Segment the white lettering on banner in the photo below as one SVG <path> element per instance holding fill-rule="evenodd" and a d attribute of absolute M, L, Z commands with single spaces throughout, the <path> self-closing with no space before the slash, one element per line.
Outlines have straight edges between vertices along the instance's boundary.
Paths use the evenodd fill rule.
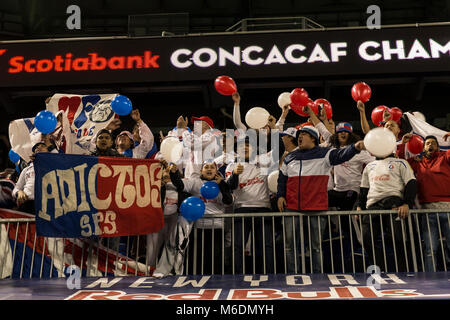
<path fill-rule="evenodd" d="M 113 165 L 112 167 L 114 171 L 113 177 L 119 176 L 117 183 L 115 194 L 115 201 L 117 205 L 120 209 L 126 209 L 132 206 L 136 197 L 136 190 L 134 186 L 129 184 L 128 185 L 124 185 L 127 174 L 130 178 L 130 182 L 134 181 L 132 172 L 133 172 L 133 165 Z M 125 198 L 125 201 L 122 201 L 122 198 Z"/>
<path fill-rule="evenodd" d="M 252 65 L 258 65 L 262 63 L 263 63 L 264 59 L 261 58 L 253 59 L 250 57 L 250 53 L 253 52 L 262 52 L 264 49 L 258 46 L 252 46 L 248 47 L 242 51 L 242 61 L 247 64 Z"/>
<path fill-rule="evenodd" d="M 56 177 L 56 171 L 51 171 L 44 175 L 42 179 L 42 203 L 41 210 L 39 210 L 39 217 L 48 221 L 52 220 L 49 214 L 48 216 L 47 209 L 47 205 L 48 201 L 54 201 L 54 215 L 59 217 L 61 214 L 63 209 L 62 209 L 59 198 L 59 190 Z M 48 193 L 49 186 L 51 191 Z"/>
<path fill-rule="evenodd" d="M 412 59 L 419 58 L 428 59 L 431 57 L 430 56 L 426 50 L 424 48 L 418 39 L 416 39 L 408 54 L 407 59 Z"/>
<path fill-rule="evenodd" d="M 113 202 L 121 209 L 127 209 L 134 205 L 144 209 L 150 205 L 155 208 L 161 208 L 160 189 L 157 183 L 161 178 L 162 172 L 158 163 L 153 163 L 149 166 L 142 164 L 135 167 L 131 165 L 112 165 L 111 168 L 102 163 L 97 163 L 90 168 L 87 179 L 85 179 L 85 170 L 88 164 L 83 164 L 76 167 L 63 170 L 59 169 L 48 172 L 42 177 L 41 198 L 41 208 L 38 214 L 40 218 L 50 221 L 71 212 L 83 212 L 90 211 L 91 207 L 87 200 L 88 195 L 93 208 L 100 211 L 108 209 Z M 114 191 L 107 194 L 100 200 L 96 187 L 98 177 L 112 179 L 117 177 Z M 99 221 L 111 225 L 102 233 L 111 234 L 116 232 L 114 221 L 117 215 L 111 211 L 106 211 L 106 215 L 98 216 Z M 87 225 L 91 222 L 85 218 L 80 222 L 86 233 L 98 234 L 98 230 L 89 230 Z M 52 207 L 53 216 L 49 216 L 49 207 Z M 80 190 L 77 192 L 77 185 Z"/>
<path fill-rule="evenodd" d="M 105 210 L 111 205 L 112 197 L 110 193 L 107 198 L 102 200 L 102 199 L 97 198 L 96 184 L 97 172 L 100 169 L 99 173 L 102 178 L 110 177 L 112 174 L 112 172 L 105 164 L 99 163 L 92 166 L 89 173 L 88 180 L 88 185 L 89 193 L 92 204 L 96 209 L 101 210 Z"/>
<path fill-rule="evenodd" d="M 287 63 L 283 56 L 279 50 L 277 46 L 273 46 L 264 63 L 265 64 L 271 64 L 276 63 L 285 64 Z"/>
<path fill-rule="evenodd" d="M 219 66 L 226 66 L 226 60 L 228 60 L 232 62 L 237 65 L 241 65 L 240 47 L 234 47 L 233 49 L 233 53 L 231 53 L 222 48 L 219 48 Z"/>
<path fill-rule="evenodd" d="M 295 44 L 287 47 L 285 51 L 285 57 L 288 62 L 296 64 L 298 63 L 302 63 L 306 61 L 307 60 L 306 57 L 302 56 L 301 56 L 297 58 L 293 56 L 293 52 L 298 50 L 299 51 L 303 51 L 307 48 L 306 47 L 300 44 Z"/>
<path fill-rule="evenodd" d="M 223 67 L 232 64 L 239 66 L 243 64 L 253 66 L 277 64 L 328 63 L 339 63 L 343 57 L 347 57 L 348 42 L 333 42 L 326 44 L 315 43 L 308 47 L 299 43 L 291 44 L 285 47 L 274 45 L 267 47 L 252 45 L 244 48 L 237 46 L 227 50 L 222 47 L 216 48 L 207 47 L 194 50 L 184 48 L 175 50 L 170 57 L 172 65 L 181 69 L 188 68 L 194 66 L 204 68 L 216 65 Z M 444 46 L 432 39 L 422 40 L 416 39 L 412 42 L 400 39 L 394 40 L 384 40 L 378 41 L 368 40 L 358 44 L 358 54 L 364 61 L 375 61 L 406 60 L 439 58 L 443 55 L 450 55 L 450 40 Z"/>
<path fill-rule="evenodd" d="M 286 284 L 292 286 L 298 286 L 311 285 L 312 283 L 310 276 L 304 275 L 289 275 L 287 276 L 286 277 Z M 301 283 L 297 283 L 300 282 L 296 280 L 299 278 L 301 279 Z"/>
<path fill-rule="evenodd" d="M 381 45 L 377 42 L 373 41 L 366 41 L 359 46 L 359 55 L 365 60 L 370 61 L 374 61 L 378 60 L 383 57 L 382 56 L 380 53 L 376 53 L 372 54 L 368 53 L 367 50 L 369 48 L 377 48 Z"/>
<path fill-rule="evenodd" d="M 319 62 L 330 62 L 330 60 L 319 44 L 316 44 L 308 60 L 308 63 Z"/>
<path fill-rule="evenodd" d="M 338 50 L 341 49 L 346 49 L 347 45 L 347 43 L 345 42 L 341 42 L 337 43 L 331 43 L 330 45 L 332 62 L 338 62 L 340 56 L 345 56 L 347 55 L 347 51 L 345 50 Z"/>
<path fill-rule="evenodd" d="M 87 237 L 94 235 L 110 235 L 115 234 L 117 230 L 115 221 L 116 217 L 116 213 L 112 211 L 106 211 L 106 213 L 100 212 L 92 214 L 92 223 L 94 226 L 94 231 L 92 231 L 91 224 L 90 215 L 85 214 L 81 217 L 80 222 L 81 232 L 82 236 Z M 102 228 L 100 226 L 101 221 L 102 223 L 103 221 Z"/>
<path fill-rule="evenodd" d="M 179 59 L 180 56 L 188 56 L 192 54 L 192 53 L 193 52 L 188 49 L 177 49 L 171 56 L 171 60 L 170 58 L 172 65 L 173 65 L 178 68 L 186 68 L 192 65 L 192 62 L 188 59 L 183 62 L 182 63 Z"/>
<path fill-rule="evenodd" d="M 202 67 L 209 67 L 213 65 L 217 60 L 217 55 L 215 51 L 213 49 L 209 48 L 203 48 L 196 51 L 193 56 L 193 61 L 197 66 Z M 201 59 L 201 55 L 209 57 L 208 58 L 205 62 Z"/>
<path fill-rule="evenodd" d="M 438 43 L 432 39 L 430 39 L 430 44 L 431 54 L 433 58 L 440 58 L 440 53 L 447 54 L 450 56 L 450 42 L 449 40 L 445 46 L 442 46 Z"/>
<path fill-rule="evenodd" d="M 397 58 L 401 60 L 405 59 L 404 44 L 403 40 L 398 40 L 396 41 L 396 45 L 395 47 L 391 47 L 391 45 L 390 41 L 382 41 L 383 52 L 384 60 L 391 60 L 391 55 L 395 54 L 399 57 Z"/>

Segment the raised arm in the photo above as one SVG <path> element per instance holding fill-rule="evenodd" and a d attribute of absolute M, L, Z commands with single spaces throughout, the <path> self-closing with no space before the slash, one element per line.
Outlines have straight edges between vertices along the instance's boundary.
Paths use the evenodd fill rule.
<path fill-rule="evenodd" d="M 233 116 L 233 120 L 234 124 L 237 129 L 241 129 L 245 130 L 248 128 L 242 123 L 241 119 L 240 110 L 240 96 L 238 92 L 234 92 L 236 93 L 232 94 L 232 98 L 234 102 Z"/>
<path fill-rule="evenodd" d="M 370 126 L 367 120 L 367 119 L 365 111 L 365 105 L 363 102 L 359 100 L 357 103 L 357 108 L 360 114 L 360 121 L 362 130 L 364 134 L 367 134 L 370 130 Z"/>

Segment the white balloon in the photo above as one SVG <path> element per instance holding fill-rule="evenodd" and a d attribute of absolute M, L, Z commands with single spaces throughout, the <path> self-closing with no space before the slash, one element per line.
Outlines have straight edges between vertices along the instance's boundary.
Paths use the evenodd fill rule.
<path fill-rule="evenodd" d="M 423 121 L 427 121 L 426 120 L 425 116 L 420 112 L 416 111 L 411 114 L 415 115 L 413 116 Z"/>
<path fill-rule="evenodd" d="M 278 192 L 277 191 L 278 179 L 279 175 L 279 171 L 277 170 L 272 172 L 271 172 L 268 177 L 268 186 L 270 191 L 274 193 Z"/>
<path fill-rule="evenodd" d="M 166 161 L 169 162 L 175 163 L 181 158 L 183 151 L 183 144 L 181 143 L 177 137 L 168 137 L 163 140 L 161 144 L 160 151 Z"/>
<path fill-rule="evenodd" d="M 267 125 L 268 121 L 269 115 L 268 111 L 263 108 L 259 107 L 254 107 L 248 111 L 245 117 L 245 120 L 249 127 L 255 129 L 259 129 Z"/>
<path fill-rule="evenodd" d="M 382 158 L 386 157 L 394 153 L 396 149 L 396 139 L 394 134 L 388 129 L 379 127 L 371 130 L 368 132 L 364 139 L 364 144 L 366 149 L 373 155 L 377 157 Z"/>
<path fill-rule="evenodd" d="M 278 105 L 282 108 L 287 105 L 291 104 L 290 92 L 284 92 L 280 94 L 278 98 Z"/>

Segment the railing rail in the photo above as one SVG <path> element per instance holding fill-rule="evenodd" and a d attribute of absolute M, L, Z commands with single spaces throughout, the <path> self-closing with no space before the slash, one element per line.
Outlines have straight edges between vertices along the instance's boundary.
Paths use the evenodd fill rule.
<path fill-rule="evenodd" d="M 376 265 L 386 272 L 447 271 L 449 256 L 445 248 L 450 248 L 450 212 L 444 209 L 412 209 L 406 219 L 399 219 L 395 210 L 334 211 L 306 212 L 230 213 L 203 216 L 201 225 L 197 222 L 181 225 L 175 216 L 173 231 L 155 238 L 155 234 L 117 238 L 106 238 L 70 239 L 38 237 L 35 232 L 35 218 L 0 219 L 0 278 L 7 278 L 67 276 L 66 270 L 69 265 L 78 265 L 83 271 L 85 276 L 99 276 L 108 274 L 123 275 L 149 275 L 162 260 L 166 249 L 171 253 L 170 263 L 178 262 L 171 272 L 177 274 L 221 274 L 308 273 L 349 273 L 366 272 L 368 266 Z M 222 222 L 218 228 L 212 228 L 218 220 Z M 172 243 L 168 248 L 164 248 L 164 241 Z M 25 238 L 29 243 L 28 248 L 24 242 Z M 185 236 L 179 236 L 182 230 Z M 150 237 L 158 240 L 149 241 Z"/>

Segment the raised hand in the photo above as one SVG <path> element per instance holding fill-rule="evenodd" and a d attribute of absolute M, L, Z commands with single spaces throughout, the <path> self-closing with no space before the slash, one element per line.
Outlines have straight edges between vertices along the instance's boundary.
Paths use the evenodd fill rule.
<path fill-rule="evenodd" d="M 121 124 L 122 123 L 120 119 L 114 119 L 107 125 L 106 129 L 110 131 L 113 131 L 119 128 Z"/>
<path fill-rule="evenodd" d="M 243 173 L 244 169 L 244 166 L 243 165 L 239 163 L 233 171 L 233 173 L 238 175 Z"/>
<path fill-rule="evenodd" d="M 358 100 L 357 105 L 357 109 L 361 112 L 365 112 L 365 104 L 360 100 Z"/>
<path fill-rule="evenodd" d="M 135 110 L 132 110 L 130 115 L 133 120 L 137 123 L 140 121 L 141 121 L 140 113 L 138 109 L 133 109 Z"/>
<path fill-rule="evenodd" d="M 232 94 L 232 98 L 234 102 L 234 103 L 239 104 L 240 102 L 240 96 L 238 92 L 236 92 Z"/>

